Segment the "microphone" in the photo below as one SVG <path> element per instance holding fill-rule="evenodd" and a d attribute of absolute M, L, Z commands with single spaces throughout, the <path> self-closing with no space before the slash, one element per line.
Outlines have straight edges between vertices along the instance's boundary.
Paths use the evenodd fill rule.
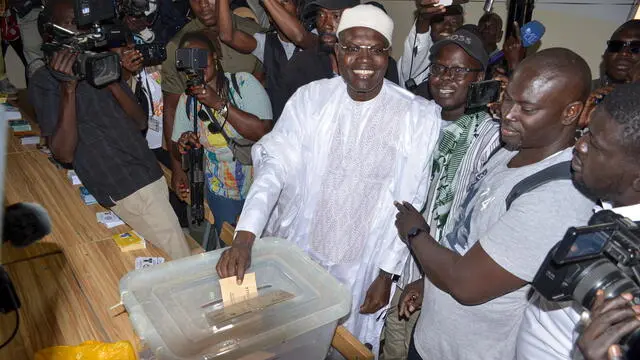
<path fill-rule="evenodd" d="M 10 242 L 14 247 L 19 248 L 26 247 L 48 235 L 51 231 L 52 227 L 50 218 L 45 208 L 38 204 L 34 203 L 17 203 L 6 207 L 4 215 L 2 242 Z"/>
<path fill-rule="evenodd" d="M 493 4 L 494 0 L 485 0 L 484 8 L 483 6 L 484 11 L 488 13 L 492 11 Z"/>
<path fill-rule="evenodd" d="M 546 30 L 543 24 L 536 20 L 534 20 L 522 26 L 520 30 L 520 37 L 522 41 L 522 45 L 527 48 L 537 43 L 542 37 L 545 33 Z M 489 61 L 489 65 L 492 65 L 501 60 L 504 56 L 504 52 L 502 50 L 490 57 Z"/>

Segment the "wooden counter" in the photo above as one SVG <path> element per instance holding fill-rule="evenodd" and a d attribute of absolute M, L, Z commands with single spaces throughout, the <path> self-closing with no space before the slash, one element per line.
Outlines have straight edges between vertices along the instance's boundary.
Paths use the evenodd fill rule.
<path fill-rule="evenodd" d="M 37 202 L 47 209 L 53 225 L 52 233 L 37 243 L 23 249 L 3 245 L 1 262 L 13 281 L 23 306 L 19 310 L 21 321 L 18 335 L 9 345 L 0 351 L 0 360 L 16 360 L 31 359 L 38 350 L 55 345 L 76 345 L 88 340 L 111 342 L 127 340 L 136 346 L 138 341 L 133 331 L 126 313 L 113 317 L 109 308 L 119 303 L 119 279 L 134 269 L 136 257 L 160 256 L 170 260 L 164 252 L 147 242 L 147 249 L 122 253 L 110 236 L 131 230 L 126 224 L 109 230 L 97 221 L 95 213 L 106 210 L 98 205 L 86 206 L 80 196 L 78 186 L 72 186 L 66 175 L 66 170 L 56 168 L 36 146 L 24 146 L 9 132 L 5 181 L 5 204 L 9 205 L 18 202 Z M 15 314 L 0 315 L 0 343 L 8 338 L 15 327 Z M 187 236 L 193 254 L 204 252 L 199 244 Z"/>

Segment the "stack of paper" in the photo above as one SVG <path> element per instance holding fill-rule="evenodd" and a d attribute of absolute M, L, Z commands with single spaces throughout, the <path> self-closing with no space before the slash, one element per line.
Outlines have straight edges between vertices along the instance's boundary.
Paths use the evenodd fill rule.
<path fill-rule="evenodd" d="M 14 133 L 27 132 L 33 131 L 32 130 L 30 123 L 26 120 L 20 119 L 16 119 L 14 120 L 9 120 L 9 125 L 12 129 Z"/>
<path fill-rule="evenodd" d="M 81 181 L 74 170 L 68 170 L 67 175 L 68 179 L 71 181 L 72 185 L 82 185 L 82 183 Z"/>
<path fill-rule="evenodd" d="M 86 187 L 82 186 L 79 188 L 81 197 L 85 204 L 86 205 L 92 205 L 97 203 L 97 201 L 94 196 L 90 194 Z"/>
<path fill-rule="evenodd" d="M 4 120 L 6 121 L 16 119 L 21 119 L 22 117 L 21 113 L 19 109 L 15 107 L 5 103 L 6 104 L 0 104 L 4 111 Z"/>
<path fill-rule="evenodd" d="M 118 216 L 111 211 L 108 211 L 104 212 L 100 212 L 96 213 L 96 217 L 98 222 L 101 223 L 110 229 L 125 224 Z"/>
<path fill-rule="evenodd" d="M 24 145 L 36 145 L 40 143 L 40 137 L 38 136 L 26 136 L 21 138 L 21 144 Z"/>
<path fill-rule="evenodd" d="M 143 249 L 146 248 L 146 244 L 144 238 L 140 235 L 134 230 L 117 235 L 114 235 L 113 238 L 118 246 L 122 252 L 126 252 L 130 251 Z"/>

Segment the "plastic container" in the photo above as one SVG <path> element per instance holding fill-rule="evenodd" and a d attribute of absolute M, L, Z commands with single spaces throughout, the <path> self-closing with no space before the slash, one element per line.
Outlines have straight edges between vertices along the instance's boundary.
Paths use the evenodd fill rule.
<path fill-rule="evenodd" d="M 120 280 L 120 293 L 135 331 L 160 360 L 224 359 L 263 360 L 270 359 L 313 360 L 325 359 L 338 321 L 349 313 L 351 305 L 351 296 L 345 287 L 294 245 L 285 240 L 269 238 L 256 241 L 253 248 L 252 265 L 248 272 L 255 272 L 259 297 L 282 290 L 292 294 L 293 298 L 216 323 L 212 319 L 212 314 L 223 312 L 219 281 L 215 268 L 222 250 L 181 259 L 129 273 Z"/>

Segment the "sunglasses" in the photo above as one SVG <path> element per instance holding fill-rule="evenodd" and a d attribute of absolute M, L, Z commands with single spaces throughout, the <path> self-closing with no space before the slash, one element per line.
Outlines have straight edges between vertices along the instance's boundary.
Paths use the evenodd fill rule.
<path fill-rule="evenodd" d="M 640 54 L 640 41 L 630 41 L 612 40 L 607 42 L 607 52 L 613 53 L 617 53 L 622 52 L 624 48 L 628 48 L 632 54 Z"/>

